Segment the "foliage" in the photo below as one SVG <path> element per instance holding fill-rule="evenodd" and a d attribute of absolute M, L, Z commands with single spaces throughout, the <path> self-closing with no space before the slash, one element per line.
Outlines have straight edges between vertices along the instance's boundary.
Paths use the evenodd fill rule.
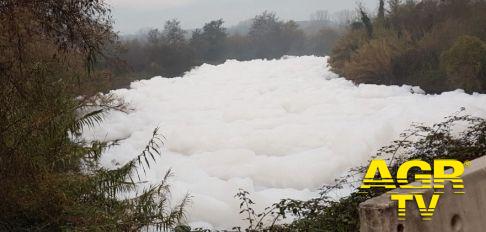
<path fill-rule="evenodd" d="M 0 184 L 0 231 L 136 231 L 148 227 L 161 230 L 174 227 L 182 222 L 188 197 L 171 209 L 169 203 L 168 184 L 169 172 L 160 184 L 143 189 L 139 184 L 141 175 L 138 171 L 147 169 L 160 153 L 161 140 L 157 130 L 142 153 L 133 160 L 116 169 L 106 169 L 99 164 L 100 158 L 105 150 L 116 145 L 118 141 L 85 141 L 79 136 L 84 128 L 95 127 L 102 120 L 105 113 L 111 110 L 127 111 L 126 104 L 110 95 L 79 96 L 77 84 L 89 76 L 97 57 L 103 57 L 103 49 L 115 36 L 112 31 L 109 10 L 102 0 L 45 1 L 35 0 L 18 1 L 2 0 L 0 14 L 0 46 L 2 50 L 0 57 L 0 105 Z M 121 197 L 130 193 L 131 197 Z"/>
<path fill-rule="evenodd" d="M 485 20 L 486 2 L 471 0 L 451 0 L 411 1 L 389 0 L 387 10 L 383 1 L 379 1 L 378 15 L 374 18 L 370 19 L 363 7 L 358 8 L 362 19 L 351 24 L 346 34 L 337 43 L 331 55 L 331 64 L 335 72 L 358 83 L 393 84 L 419 85 L 427 92 L 434 93 L 462 88 L 468 92 L 476 91 L 484 92 L 486 87 L 481 85 L 478 80 L 482 78 L 484 74 L 467 65 L 467 72 L 451 71 L 451 60 L 461 60 L 465 55 L 459 52 L 447 52 L 459 43 L 461 37 L 468 36 L 476 37 L 478 46 L 486 40 L 484 28 L 486 28 Z M 484 60 L 485 54 L 470 50 L 466 51 L 464 46 L 463 51 L 472 55 L 478 60 Z M 380 67 L 374 62 L 367 61 L 380 57 Z"/>
<path fill-rule="evenodd" d="M 346 175 L 335 180 L 335 185 L 325 186 L 321 189 L 320 197 L 306 201 L 284 199 L 268 208 L 262 213 L 256 213 L 252 208 L 253 202 L 246 191 L 241 190 L 237 195 L 241 202 L 240 208 L 243 209 L 239 212 L 247 219 L 249 226 L 243 231 L 359 231 L 359 218 L 358 207 L 360 203 L 384 193 L 385 189 L 356 190 L 368 166 L 360 166 L 350 170 Z M 401 134 L 401 138 L 393 142 L 388 146 L 382 147 L 372 159 L 378 158 L 387 160 L 392 175 L 395 179 L 399 165 L 409 160 L 424 160 L 432 165 L 434 159 L 456 159 L 462 162 L 471 160 L 486 155 L 486 119 L 463 115 L 462 110 L 455 115 L 446 117 L 444 121 L 430 126 L 415 124 L 408 130 Z M 331 197 L 333 192 L 342 188 L 349 189 L 356 189 L 349 196 L 336 200 Z M 295 218 L 293 222 L 284 224 L 278 222 L 287 217 Z M 413 181 L 413 176 L 420 171 L 413 168 L 409 174 L 409 181 Z M 466 128 L 458 133 L 458 128 Z M 396 185 L 398 180 L 394 179 Z"/>
<path fill-rule="evenodd" d="M 296 41 L 301 37 L 303 32 L 299 31 L 297 26 L 294 22 L 290 21 L 286 23 L 278 19 L 278 18 L 274 13 L 264 12 L 263 14 L 257 15 L 254 19 L 248 35 L 252 43 L 256 58 L 278 58 L 288 53 Z"/>
<path fill-rule="evenodd" d="M 179 21 L 174 19 L 166 22 L 162 31 L 156 29 L 152 29 L 148 31 L 145 39 L 137 38 L 121 42 L 118 46 L 113 48 L 115 54 L 122 60 L 126 61 L 125 65 L 121 67 L 114 67 L 107 64 L 105 66 L 109 69 L 114 69 L 119 71 L 115 77 L 111 80 L 112 84 L 111 88 L 118 87 L 124 87 L 132 81 L 134 77 L 138 79 L 142 76 L 149 75 L 151 77 L 155 75 L 161 75 L 171 77 L 179 76 L 192 67 L 197 63 L 194 50 L 190 45 L 186 37 L 186 32 L 181 27 Z"/>
<path fill-rule="evenodd" d="M 301 51 L 303 52 L 300 53 L 293 51 L 299 55 L 311 54 L 315 55 L 322 56 L 329 54 L 332 50 L 341 35 L 341 33 L 337 30 L 329 28 L 323 28 L 316 33 L 308 36 L 308 38 L 303 42 L 305 43 L 304 47 Z"/>
<path fill-rule="evenodd" d="M 362 6 L 361 6 L 359 10 L 361 17 L 361 21 L 365 28 L 369 39 L 370 38 L 373 36 L 373 26 L 371 20 L 368 15 L 367 13 Z"/>
<path fill-rule="evenodd" d="M 379 0 L 379 5 L 377 19 L 376 19 L 378 24 L 382 24 L 380 25 L 383 26 L 385 22 L 385 4 L 384 0 Z"/>
<path fill-rule="evenodd" d="M 191 40 L 191 45 L 196 49 L 196 54 L 201 54 L 199 60 L 203 60 L 209 63 L 221 62 L 224 58 L 226 51 L 226 41 L 227 37 L 226 28 L 223 27 L 223 19 L 218 19 L 205 24 L 202 30 L 197 30 L 193 32 Z"/>
<path fill-rule="evenodd" d="M 406 50 L 407 44 L 402 41 L 394 35 L 386 36 L 379 39 L 375 39 L 360 47 L 356 50 L 348 62 L 345 63 L 343 69 L 345 70 L 344 75 L 350 78 L 347 78 L 354 81 L 363 81 L 367 83 L 378 84 L 397 84 L 393 79 L 393 58 L 400 54 Z"/>
<path fill-rule="evenodd" d="M 110 45 L 107 50 L 120 59 L 102 59 L 102 64 L 97 66 L 98 78 L 87 84 L 97 90 L 100 83 L 104 83 L 103 90 L 125 87 L 131 82 L 135 80 L 152 77 L 158 75 L 169 78 L 180 76 L 195 66 L 205 63 L 218 65 L 229 59 L 248 60 L 264 58 L 269 59 L 279 58 L 285 55 L 313 55 L 324 56 L 328 55 L 341 33 L 340 25 L 327 19 L 324 12 L 318 12 L 314 17 L 316 21 L 307 21 L 308 25 L 304 28 L 295 21 L 281 21 L 274 13 L 264 12 L 248 22 L 248 32 L 240 33 L 232 33 L 225 27 L 222 19 L 214 20 L 207 23 L 201 28 L 190 31 L 183 30 L 178 20 L 171 20 L 166 23 L 163 30 L 151 29 L 129 38 L 123 38 L 114 45 Z M 343 14 L 339 20 L 348 20 L 350 14 Z M 99 78 L 108 72 L 108 78 Z M 307 33 L 303 33 L 306 28 Z"/>
<path fill-rule="evenodd" d="M 185 38 L 185 34 L 186 32 L 181 28 L 179 20 L 173 19 L 166 22 L 164 28 L 163 34 L 165 42 L 170 46 L 180 46 L 180 45 L 185 43 L 186 42 Z"/>
<path fill-rule="evenodd" d="M 467 89 L 473 91 L 481 91 L 482 89 L 486 89 L 486 43 L 476 37 L 470 36 L 461 36 L 456 41 L 451 48 L 443 52 L 440 58 L 440 63 L 447 75 L 448 80 L 451 84 L 460 88 Z"/>

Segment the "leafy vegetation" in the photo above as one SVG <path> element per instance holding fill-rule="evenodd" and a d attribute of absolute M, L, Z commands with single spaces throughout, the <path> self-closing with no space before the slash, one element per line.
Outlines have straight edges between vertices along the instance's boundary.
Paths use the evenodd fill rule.
<path fill-rule="evenodd" d="M 252 207 L 253 203 L 248 192 L 242 190 L 236 195 L 241 201 L 241 214 L 250 225 L 242 231 L 359 231 L 359 217 L 358 206 L 362 202 L 385 193 L 386 189 L 363 189 L 357 190 L 366 171 L 368 166 L 362 166 L 349 170 L 348 174 L 335 180 L 335 185 L 325 186 L 321 189 L 320 197 L 306 201 L 290 199 L 284 199 L 267 208 L 262 212 L 257 214 Z M 459 112 L 455 115 L 448 117 L 442 122 L 430 126 L 415 124 L 408 130 L 401 134 L 401 138 L 382 148 L 378 152 L 372 159 L 378 158 L 387 160 L 392 175 L 397 186 L 396 174 L 400 165 L 409 160 L 423 160 L 432 165 L 434 159 L 456 159 L 462 162 L 471 160 L 486 155 L 486 119 L 474 117 Z M 331 197 L 333 192 L 342 188 L 349 189 L 356 189 L 349 196 L 336 200 Z M 413 168 L 409 174 L 409 182 L 414 181 L 413 176 L 420 171 Z M 277 223 L 288 217 L 296 219 L 290 223 Z M 459 133 L 455 129 L 465 127 L 466 129 Z M 242 228 L 235 228 L 240 232 Z"/>
<path fill-rule="evenodd" d="M 313 21 L 309 21 L 309 27 L 316 31 L 306 32 L 294 21 L 284 21 L 278 18 L 274 13 L 265 12 L 254 17 L 249 23 L 247 33 L 229 32 L 229 29 L 224 27 L 224 21 L 219 19 L 208 22 L 202 28 L 188 31 L 182 29 L 178 20 L 168 20 L 162 30 L 152 29 L 145 33 L 138 34 L 133 38 L 122 39 L 114 46 L 109 47 L 109 51 L 118 58 L 119 62 L 113 62 L 113 59 L 102 60 L 103 62 L 97 66 L 98 77 L 106 73 L 110 74 L 108 79 L 100 78 L 90 85 L 98 85 L 101 81 L 107 85 L 102 88 L 104 90 L 125 87 L 134 80 L 148 78 L 158 75 L 169 78 L 179 76 L 193 67 L 206 63 L 211 64 L 220 64 L 229 59 L 245 60 L 260 59 L 270 59 L 279 58 L 285 55 L 316 55 L 323 56 L 329 54 L 333 45 L 341 34 L 341 27 L 330 21 L 329 17 L 323 12 L 315 16 Z"/>
<path fill-rule="evenodd" d="M 351 24 L 346 33 L 337 43 L 331 55 L 331 63 L 335 72 L 357 83 L 388 84 L 405 84 L 421 86 L 426 92 L 436 93 L 461 88 L 468 92 L 482 92 L 486 91 L 484 84 L 485 76 L 485 55 L 484 51 L 486 20 L 486 2 L 473 0 L 419 1 L 411 1 L 389 0 L 386 9 L 384 0 L 380 0 L 377 16 L 373 17 L 362 7 L 359 8 L 360 20 Z"/>
<path fill-rule="evenodd" d="M 98 57 L 103 56 L 102 49 L 116 37 L 112 31 L 109 11 L 102 0 L 45 1 L 35 0 L 24 1 L 2 0 L 0 4 L 0 46 L 2 50 L 0 57 L 0 105 L 0 184 L 0 231 L 137 231 L 143 228 L 165 229 L 177 226 L 184 217 L 184 207 L 189 202 L 187 197 L 179 204 L 171 208 L 169 202 L 169 186 L 167 182 L 172 172 L 168 172 L 163 181 L 157 185 L 143 188 L 139 184 L 141 175 L 136 170 L 143 170 L 156 160 L 162 142 L 156 129 L 146 148 L 133 160 L 115 169 L 106 169 L 99 164 L 100 157 L 106 149 L 116 145 L 118 141 L 85 141 L 80 136 L 82 129 L 96 126 L 103 118 L 104 113 L 110 110 L 127 111 L 126 104 L 112 96 L 78 96 L 78 83 L 88 77 Z M 134 193 L 129 197 L 121 197 L 127 193 Z"/>
<path fill-rule="evenodd" d="M 141 181 L 144 171 L 157 161 L 163 141 L 156 129 L 144 150 L 134 159 L 114 170 L 100 166 L 100 158 L 105 150 L 117 145 L 118 141 L 87 141 L 80 137 L 83 129 L 97 126 L 106 112 L 114 110 L 128 112 L 127 104 L 111 95 L 88 95 L 97 91 L 84 89 L 80 83 L 101 84 L 92 78 L 114 63 L 127 64 L 137 73 L 176 76 L 202 62 L 219 63 L 229 58 L 245 60 L 257 58 L 277 58 L 287 54 L 326 54 L 340 33 L 337 28 L 324 28 L 314 35 L 307 35 L 292 21 L 282 21 L 274 14 L 266 12 L 254 18 L 247 35 L 228 34 L 222 20 L 211 21 L 188 37 L 177 20 L 168 21 L 161 32 L 156 29 L 147 32 L 146 41 L 136 39 L 115 43 L 117 39 L 112 30 L 109 10 L 102 0 L 74 0 L 68 1 L 46 0 L 0 0 L 0 113 L 0 231 L 138 231 L 144 229 L 186 231 L 191 229 L 183 224 L 188 195 L 178 204 L 171 204 L 168 182 L 172 173 L 168 170 L 162 182 L 154 186 L 145 186 Z M 358 83 L 397 84 L 421 85 L 426 91 L 437 92 L 456 88 L 482 92 L 486 90 L 485 2 L 476 0 L 412 1 L 389 0 L 388 7 L 380 0 L 376 18 L 360 8 L 359 21 L 350 24 L 347 32 L 333 49 L 332 64 L 335 71 Z M 336 189 L 355 187 L 366 167 L 358 167 L 336 181 L 336 185 L 323 187 L 320 197 L 306 201 L 283 199 L 261 212 L 255 212 L 249 193 L 243 190 L 235 196 L 241 200 L 240 211 L 250 225 L 246 228 L 233 228 L 239 231 L 357 231 L 359 223 L 357 208 L 359 203 L 381 194 L 385 190 L 370 190 L 364 194 L 353 192 L 350 196 L 337 200 L 328 195 Z M 382 148 L 376 156 L 388 159 L 393 175 L 401 163 L 411 159 L 420 159 L 430 162 L 438 158 L 451 158 L 465 161 L 486 155 L 486 120 L 458 114 L 432 126 L 415 125 L 389 146 Z M 462 133 L 453 132 L 456 125 L 467 125 Z M 121 60 L 112 60 L 109 53 L 122 54 Z M 115 75 L 126 75 L 126 70 L 114 69 Z M 297 219 L 285 224 L 281 221 L 289 218 Z"/>

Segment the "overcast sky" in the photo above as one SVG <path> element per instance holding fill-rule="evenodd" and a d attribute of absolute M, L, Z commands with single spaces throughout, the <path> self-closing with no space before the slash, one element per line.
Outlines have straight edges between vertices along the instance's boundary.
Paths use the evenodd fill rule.
<path fill-rule="evenodd" d="M 181 21 L 183 28 L 188 29 L 198 28 L 202 26 L 207 22 L 214 19 L 223 18 L 227 27 L 234 25 L 241 21 L 251 18 L 260 13 L 266 10 L 276 12 L 279 17 L 283 19 L 306 20 L 310 19 L 310 14 L 319 10 L 328 10 L 330 13 L 345 9 L 356 9 L 357 0 L 107 0 L 112 10 L 113 17 L 115 21 L 115 29 L 124 34 L 134 33 L 143 28 L 152 28 L 156 27 L 161 28 L 166 20 L 175 18 Z M 378 0 L 361 0 L 370 10 L 374 10 Z"/>

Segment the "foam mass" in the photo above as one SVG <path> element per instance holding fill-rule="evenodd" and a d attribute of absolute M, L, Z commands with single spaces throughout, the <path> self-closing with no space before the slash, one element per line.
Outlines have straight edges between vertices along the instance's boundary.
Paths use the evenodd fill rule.
<path fill-rule="evenodd" d="M 436 95 L 426 95 L 417 87 L 405 86 L 355 85 L 331 72 L 326 58 L 309 56 L 304 57 L 285 57 L 279 60 L 255 60 L 242 62 L 231 60 L 216 66 L 206 64 L 196 68 L 179 78 L 170 79 L 159 77 L 132 83 L 130 89 L 120 89 L 111 92 L 126 100 L 134 110 L 128 114 L 114 112 L 109 115 L 100 128 L 85 132 L 85 138 L 117 139 L 124 138 L 121 145 L 109 150 L 103 157 L 103 164 L 110 167 L 127 162 L 140 153 L 150 138 L 154 128 L 158 126 L 165 137 L 165 150 L 162 156 L 143 178 L 150 183 L 157 183 L 170 167 L 176 175 L 172 178 L 172 195 L 176 198 L 190 192 L 194 200 L 188 210 L 190 224 L 216 228 L 230 228 L 243 223 L 238 213 L 239 202 L 233 197 L 240 187 L 250 191 L 257 204 L 256 208 L 261 209 L 283 198 L 306 199 L 317 195 L 319 186 L 330 183 L 349 168 L 366 162 L 377 149 L 395 139 L 414 122 L 435 123 L 465 107 L 470 115 L 486 116 L 486 95 L 469 95 L 460 90 Z"/>

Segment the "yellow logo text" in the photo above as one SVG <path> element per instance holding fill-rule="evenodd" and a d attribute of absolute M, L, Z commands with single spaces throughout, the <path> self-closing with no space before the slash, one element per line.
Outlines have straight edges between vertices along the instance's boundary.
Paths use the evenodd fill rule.
<path fill-rule="evenodd" d="M 398 220 L 405 220 L 406 216 L 406 205 L 407 201 L 413 201 L 416 203 L 421 215 L 424 220 L 431 220 L 434 213 L 440 197 L 444 192 L 446 181 L 452 183 L 452 188 L 456 194 L 464 194 L 463 190 L 464 186 L 462 176 L 464 172 L 465 165 L 461 162 L 456 160 L 434 160 L 433 167 L 428 163 L 421 160 L 412 160 L 401 164 L 396 172 L 396 178 L 393 177 L 385 161 L 386 160 L 373 160 L 370 164 L 365 174 L 363 182 L 360 189 L 380 188 L 389 189 L 414 189 L 418 190 L 429 189 L 435 190 L 427 203 L 424 197 L 424 192 L 414 192 L 406 193 L 390 192 L 392 200 L 397 202 L 398 210 Z M 410 172 L 412 170 L 419 170 L 413 177 Z M 410 183 L 415 181 L 415 184 Z"/>

